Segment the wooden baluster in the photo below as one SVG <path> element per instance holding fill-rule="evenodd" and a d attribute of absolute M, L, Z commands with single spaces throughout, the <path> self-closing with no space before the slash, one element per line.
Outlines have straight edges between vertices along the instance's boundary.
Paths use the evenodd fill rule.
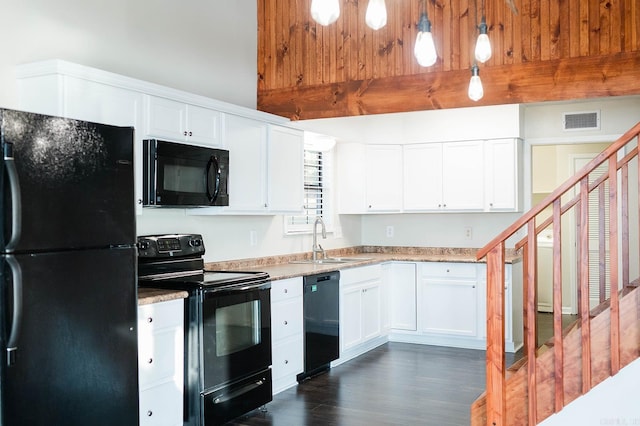
<path fill-rule="evenodd" d="M 620 368 L 620 351 L 619 318 L 618 251 L 618 184 L 617 161 L 616 156 L 612 155 L 609 159 L 609 195 L 610 223 L 609 227 L 610 237 L 610 298 L 610 326 L 611 374 L 616 375 Z"/>
<path fill-rule="evenodd" d="M 487 392 L 487 425 L 505 425 L 506 396 L 505 387 L 505 362 L 504 323 L 504 296 L 505 274 L 504 270 L 505 254 L 504 241 L 494 247 L 487 255 L 487 341 L 486 364 Z"/>
<path fill-rule="evenodd" d="M 589 195 L 588 188 L 588 175 L 581 180 L 580 189 L 580 232 L 578 236 L 580 250 L 579 265 L 580 265 L 579 280 L 581 328 L 582 362 L 582 392 L 583 394 L 589 391 L 591 387 L 591 362 L 590 315 L 589 292 L 589 259 L 588 216 L 589 212 L 588 199 Z"/>
<path fill-rule="evenodd" d="M 554 333 L 554 360 L 555 390 L 555 411 L 558 412 L 564 407 L 564 372 L 563 365 L 564 361 L 563 340 L 562 313 L 562 244 L 561 221 L 561 202 L 559 198 L 553 202 L 553 299 Z"/>
<path fill-rule="evenodd" d="M 606 215 L 605 189 L 606 187 L 604 182 L 598 188 L 598 244 L 599 256 L 598 260 L 599 268 L 599 303 L 603 303 L 607 299 L 606 290 L 606 253 L 607 249 L 606 240 L 606 220 L 605 222 Z"/>
<path fill-rule="evenodd" d="M 620 196 L 621 204 L 621 234 L 620 236 L 622 240 L 621 246 L 622 254 L 621 265 L 623 265 L 622 272 L 622 286 L 628 285 L 630 281 L 629 270 L 630 253 L 629 238 L 629 196 L 628 192 L 629 188 L 628 181 L 628 163 L 625 163 L 621 169 L 621 184 L 620 188 L 621 192 Z"/>
<path fill-rule="evenodd" d="M 527 259 L 527 279 L 528 283 L 526 304 L 527 308 L 527 318 L 528 328 L 527 337 L 529 344 L 527 349 L 528 365 L 528 425 L 537 425 L 537 392 L 536 379 L 537 375 L 536 370 L 536 350 L 538 346 L 536 317 L 537 307 L 537 299 L 536 295 L 537 291 L 537 246 L 536 237 L 535 216 L 528 222 L 527 235 L 528 254 Z"/>
<path fill-rule="evenodd" d="M 523 354 L 527 354 L 529 345 L 528 334 L 528 330 L 529 326 L 528 321 L 528 285 L 529 287 L 528 278 L 528 257 L 529 248 L 527 242 L 523 246 L 523 255 L 522 259 L 523 263 L 523 287 L 522 291 L 523 307 Z M 535 342 L 531 343 L 535 346 Z"/>

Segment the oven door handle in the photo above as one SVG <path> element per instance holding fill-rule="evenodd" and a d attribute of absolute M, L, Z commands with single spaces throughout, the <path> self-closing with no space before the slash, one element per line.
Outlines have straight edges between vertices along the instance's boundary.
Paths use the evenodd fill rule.
<path fill-rule="evenodd" d="M 213 404 L 221 404 L 238 397 L 264 385 L 265 384 L 264 380 L 257 380 L 227 394 L 223 394 L 216 397 L 212 399 Z"/>
<path fill-rule="evenodd" d="M 230 292 L 241 292 L 255 290 L 265 290 L 271 288 L 270 282 L 262 282 L 257 284 L 249 284 L 245 285 L 241 284 L 233 284 L 226 286 L 215 287 L 206 289 L 204 293 L 215 293 L 223 291 Z"/>

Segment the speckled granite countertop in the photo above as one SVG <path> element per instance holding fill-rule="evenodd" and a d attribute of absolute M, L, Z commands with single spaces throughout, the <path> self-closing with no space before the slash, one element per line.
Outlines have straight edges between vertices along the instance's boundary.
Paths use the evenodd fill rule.
<path fill-rule="evenodd" d="M 178 299 L 183 299 L 188 297 L 188 293 L 186 291 L 172 290 L 162 289 L 146 288 L 138 287 L 138 305 L 145 305 L 149 304 L 156 303 Z"/>
<path fill-rule="evenodd" d="M 205 265 L 205 269 L 212 271 L 217 270 L 260 271 L 267 272 L 273 280 L 302 276 L 391 261 L 426 262 L 461 262 L 484 263 L 484 259 L 480 261 L 476 260 L 477 249 L 467 248 L 439 248 L 417 247 L 392 247 L 362 246 L 333 250 L 326 250 L 327 257 L 334 257 L 359 258 L 359 260 L 352 261 L 345 263 L 319 264 L 309 264 L 289 263 L 293 261 L 311 258 L 311 254 L 307 253 L 217 262 L 210 262 Z M 506 260 L 509 264 L 518 257 L 513 249 L 507 249 Z"/>

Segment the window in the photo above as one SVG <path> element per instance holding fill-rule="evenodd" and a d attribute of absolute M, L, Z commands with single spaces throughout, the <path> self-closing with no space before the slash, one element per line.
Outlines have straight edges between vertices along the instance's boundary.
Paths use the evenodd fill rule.
<path fill-rule="evenodd" d="M 298 215 L 285 216 L 285 233 L 289 234 L 313 232 L 311 231 L 317 216 L 322 217 L 327 228 L 331 228 L 332 217 L 331 210 L 332 151 L 322 151 L 311 149 L 305 149 L 304 154 L 304 205 L 303 212 Z"/>

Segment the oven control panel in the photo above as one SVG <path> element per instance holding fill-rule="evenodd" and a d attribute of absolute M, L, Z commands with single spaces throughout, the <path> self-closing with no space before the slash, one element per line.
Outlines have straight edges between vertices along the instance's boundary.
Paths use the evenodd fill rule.
<path fill-rule="evenodd" d="M 170 234 L 166 235 L 157 235 L 141 236 L 137 238 L 138 257 L 152 258 L 173 257 L 178 257 L 198 255 L 200 256 L 204 254 L 205 250 L 203 239 L 200 234 Z"/>

